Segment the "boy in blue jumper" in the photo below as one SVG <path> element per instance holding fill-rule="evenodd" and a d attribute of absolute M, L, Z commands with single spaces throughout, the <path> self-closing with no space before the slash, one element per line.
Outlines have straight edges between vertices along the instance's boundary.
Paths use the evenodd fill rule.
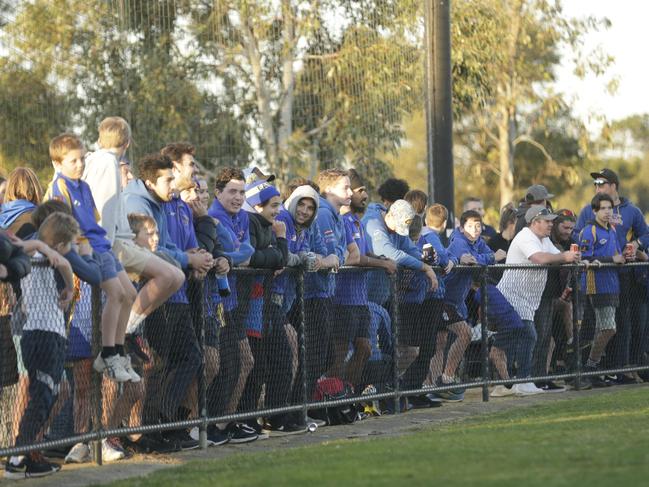
<path fill-rule="evenodd" d="M 602 355 L 608 343 L 616 331 L 615 312 L 619 302 L 619 295 L 620 289 L 617 269 L 608 268 L 596 270 L 591 265 L 582 276 L 582 289 L 587 296 L 595 315 L 596 332 L 591 350 L 585 367 L 585 371 L 593 371 L 597 370 Z M 622 253 L 615 229 L 611 224 L 614 202 L 610 195 L 603 193 L 596 193 L 591 202 L 591 207 L 595 219 L 583 227 L 579 234 L 579 242 L 582 258 L 596 265 L 601 262 L 613 262 L 620 265 L 627 261 Z M 609 385 L 596 375 L 591 378 L 594 387 Z"/>
<path fill-rule="evenodd" d="M 443 318 L 444 324 L 455 336 L 455 340 L 449 350 L 446 365 L 441 376 L 437 378 L 435 384 L 440 386 L 454 383 L 456 370 L 470 342 L 471 336 L 471 329 L 466 321 L 468 312 L 465 300 L 471 287 L 473 273 L 469 271 L 460 271 L 456 270 L 444 276 L 445 292 Z M 482 226 L 482 218 L 479 213 L 472 209 L 463 213 L 460 218 L 460 227 L 453 232 L 448 250 L 449 255 L 461 264 L 470 265 L 487 265 L 495 263 L 494 254 L 481 238 Z M 462 400 L 458 396 L 455 400 Z"/>
<path fill-rule="evenodd" d="M 132 305 L 136 297 L 136 292 L 126 273 L 111 250 L 111 243 L 106 237 L 106 232 L 98 223 L 99 218 L 89 186 L 81 178 L 83 174 L 85 147 L 75 134 L 65 133 L 56 137 L 50 142 L 49 151 L 56 173 L 48 191 L 49 199 L 60 199 L 70 206 L 73 216 L 79 224 L 82 236 L 89 242 L 99 261 L 102 281 L 101 288 L 106 294 L 106 302 L 103 309 L 101 322 L 102 340 L 102 351 L 93 364 L 95 370 L 118 382 L 140 382 L 140 376 L 134 371 L 124 350 L 125 332 Z"/>

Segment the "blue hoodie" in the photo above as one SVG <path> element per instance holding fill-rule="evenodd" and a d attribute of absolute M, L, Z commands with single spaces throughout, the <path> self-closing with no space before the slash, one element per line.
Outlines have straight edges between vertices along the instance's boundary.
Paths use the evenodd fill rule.
<path fill-rule="evenodd" d="M 0 205 L 0 228 L 6 229 L 24 213 L 35 209 L 36 205 L 27 200 L 20 199 L 12 201 Z"/>
<path fill-rule="evenodd" d="M 424 299 L 443 299 L 445 292 L 445 287 L 442 273 L 437 272 L 438 282 L 438 286 L 437 290 L 433 291 L 428 290 L 428 280 L 424 273 L 418 272 L 412 276 L 408 294 L 404 298 L 404 302 L 422 303 Z M 427 227 L 424 227 L 421 235 L 416 245 L 421 253 L 425 244 L 431 244 L 437 255 L 437 260 L 435 265 L 445 268 L 451 260 L 457 265 L 457 259 L 449 255 L 447 250 L 442 244 L 438 234 Z"/>
<path fill-rule="evenodd" d="M 471 287 L 474 273 L 467 270 L 454 270 L 443 277 L 444 283 L 446 288 L 444 302 L 453 305 L 461 316 L 466 319 L 468 312 L 465 300 Z M 448 253 L 450 257 L 456 259 L 458 263 L 462 255 L 468 253 L 476 258 L 478 265 L 489 265 L 495 262 L 493 252 L 481 238 L 472 243 L 458 228 L 452 233 L 450 244 L 448 248 Z"/>
<path fill-rule="evenodd" d="M 611 226 L 605 228 L 595 222 L 591 222 L 584 227 L 580 233 L 578 243 L 584 259 L 589 261 L 598 260 L 601 262 L 612 262 L 612 257 L 621 253 L 619 242 L 615 229 Z M 582 274 L 582 290 L 589 295 L 599 295 L 608 294 L 617 295 L 620 291 L 619 284 L 618 269 L 614 268 L 593 269 L 592 267 Z"/>
<path fill-rule="evenodd" d="M 367 286 L 368 270 L 342 272 L 336 276 L 336 290 L 334 298 L 334 302 L 341 305 L 351 305 L 358 306 L 367 304 Z M 342 216 L 346 229 L 348 241 L 354 241 L 357 245 L 361 256 L 367 255 L 367 240 L 365 232 L 360 219 L 354 213 L 350 212 Z"/>
<path fill-rule="evenodd" d="M 304 280 L 304 299 L 321 299 L 329 297 L 321 289 L 328 287 L 329 279 L 333 278 L 328 270 L 317 271 L 319 272 L 306 273 Z M 324 257 L 330 255 L 326 246 L 319 228 L 317 220 L 313 223 L 306 238 L 307 238 L 309 250 Z"/>
<path fill-rule="evenodd" d="M 157 201 L 149 192 L 146 188 L 142 180 L 137 179 L 130 182 L 123 191 L 124 203 L 127 214 L 134 213 L 138 213 L 145 214 L 151 217 L 156 221 L 159 237 L 158 249 L 166 253 L 176 260 L 184 270 L 188 269 L 189 263 L 187 254 L 182 250 L 178 248 L 172 240 L 168 230 L 167 219 L 161 202 Z"/>

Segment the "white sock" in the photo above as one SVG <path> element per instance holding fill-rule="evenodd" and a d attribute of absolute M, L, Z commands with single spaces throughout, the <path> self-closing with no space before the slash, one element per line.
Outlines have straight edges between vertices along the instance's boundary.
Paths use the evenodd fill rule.
<path fill-rule="evenodd" d="M 9 461 L 12 465 L 17 466 L 23 461 L 24 457 L 25 456 L 22 455 L 18 456 L 11 456 Z"/>
<path fill-rule="evenodd" d="M 135 311 L 131 311 L 127 325 L 126 334 L 131 334 L 135 333 L 138 329 L 140 324 L 146 319 L 146 315 L 136 313 Z"/>

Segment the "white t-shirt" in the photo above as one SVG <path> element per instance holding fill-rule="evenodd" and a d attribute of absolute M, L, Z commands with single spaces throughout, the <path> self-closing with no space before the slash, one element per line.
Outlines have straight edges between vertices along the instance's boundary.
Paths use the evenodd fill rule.
<path fill-rule="evenodd" d="M 537 269 L 531 268 L 529 269 L 510 269 L 505 271 L 497 287 L 504 296 L 519 314 L 521 319 L 533 321 L 535 312 L 538 309 L 547 279 L 547 268 Z M 529 257 L 534 254 L 540 252 L 555 254 L 560 253 L 548 237 L 541 239 L 532 232 L 528 227 L 524 227 L 513 239 L 507 253 L 506 264 L 531 264 Z"/>

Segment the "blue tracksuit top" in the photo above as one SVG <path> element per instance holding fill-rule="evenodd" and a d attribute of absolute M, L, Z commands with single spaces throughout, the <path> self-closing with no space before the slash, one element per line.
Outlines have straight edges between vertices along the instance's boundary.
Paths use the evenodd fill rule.
<path fill-rule="evenodd" d="M 502 332 L 526 327 L 517 312 L 502 294 L 498 288 L 491 284 L 486 285 L 487 293 L 487 321 L 489 325 L 494 327 L 497 332 Z M 474 299 L 479 307 L 481 304 L 481 288 L 475 292 Z"/>
<path fill-rule="evenodd" d="M 616 231 L 611 225 L 607 229 L 595 222 L 590 222 L 581 230 L 578 240 L 583 259 L 591 261 L 596 260 L 603 262 L 611 262 L 613 256 L 622 253 Z M 590 268 L 584 273 L 582 273 L 582 289 L 587 295 L 602 294 L 619 294 L 620 290 L 619 285 L 618 269 L 612 268 L 596 269 Z"/>
<path fill-rule="evenodd" d="M 326 250 L 324 255 L 336 254 L 339 260 L 340 265 L 344 265 L 345 255 L 347 248 L 347 234 L 344 222 L 341 216 L 324 197 L 320 197 L 318 214 L 316 220 L 322 241 Z M 336 280 L 333 273 L 318 273 L 313 273 L 313 279 L 309 279 L 309 297 L 326 298 L 334 297 Z"/>
<path fill-rule="evenodd" d="M 622 223 L 615 227 L 620 250 L 624 248 L 625 244 L 635 239 L 639 239 L 643 248 L 649 247 L 649 228 L 646 223 L 642 212 L 628 200 L 624 198 L 620 198 L 620 204 L 613 207 L 613 212 L 621 217 Z M 581 231 L 588 223 L 595 221 L 595 215 L 590 205 L 586 205 L 580 212 L 573 234 L 573 240 L 577 242 Z"/>
<path fill-rule="evenodd" d="M 142 180 L 137 179 L 132 181 L 127 185 L 122 194 L 124 198 L 124 205 L 128 214 L 133 213 L 140 213 L 145 214 L 153 218 L 156 222 L 158 229 L 159 238 L 158 249 L 166 253 L 175 259 L 181 266 L 184 270 L 188 269 L 189 263 L 187 255 L 184 251 L 178 248 L 172 240 L 169 234 L 167 220 L 162 204 L 153 197 L 146 188 Z"/>
<path fill-rule="evenodd" d="M 250 243 L 249 228 L 249 218 L 247 212 L 243 210 L 234 215 L 229 214 L 220 203 L 216 197 L 208 211 L 209 216 L 217 219 L 220 223 L 216 226 L 217 232 L 217 237 L 223 246 L 223 250 L 226 255 L 232 259 L 233 265 L 238 265 L 248 260 L 254 252 L 254 249 Z M 229 312 L 237 307 L 236 276 L 232 273 L 228 273 L 228 280 L 231 293 L 227 298 L 223 299 L 224 309 Z M 221 299 L 218 293 L 213 293 L 215 303 L 220 301 Z"/>
<path fill-rule="evenodd" d="M 304 282 L 304 295 L 305 299 L 320 299 L 332 297 L 322 290 L 327 289 L 329 281 L 334 277 L 327 270 L 311 273 L 305 273 Z M 309 229 L 308 233 L 305 237 L 308 244 L 309 251 L 313 252 L 324 257 L 330 255 L 324 241 L 316 219 Z"/>
<path fill-rule="evenodd" d="M 193 216 L 189 207 L 178 197 L 174 197 L 171 201 L 162 203 L 162 207 L 166 217 L 168 230 L 171 241 L 182 251 L 198 248 L 198 245 L 193 224 Z M 189 302 L 186 292 L 187 286 L 186 280 L 179 290 L 169 298 L 169 302 L 176 303 L 183 303 L 188 304 Z"/>
<path fill-rule="evenodd" d="M 48 190 L 46 195 L 46 199 L 57 199 L 67 204 L 71 209 L 73 216 L 78 223 L 83 237 L 87 239 L 94 251 L 98 253 L 104 253 L 111 250 L 111 243 L 106 237 L 106 232 L 98 223 L 100 217 L 95 205 L 94 200 L 89 185 L 83 180 L 75 180 L 65 177 L 61 173 L 57 173 Z"/>
<path fill-rule="evenodd" d="M 342 272 L 336 276 L 336 290 L 334 298 L 334 303 L 342 305 L 367 305 L 367 271 L 360 270 L 356 272 Z M 356 243 L 362 256 L 367 255 L 367 241 L 365 231 L 359 217 L 350 211 L 341 217 L 345 224 L 348 239 Z"/>
<path fill-rule="evenodd" d="M 404 297 L 404 302 L 412 302 L 421 303 L 425 299 L 443 299 L 445 292 L 445 287 L 441 272 L 437 272 L 438 282 L 438 289 L 434 291 L 429 291 L 428 280 L 424 273 L 419 272 L 414 274 L 410 287 L 411 291 Z M 438 260 L 435 264 L 443 268 L 447 266 L 451 259 L 457 264 L 457 259 L 450 257 L 447 250 L 442 244 L 438 234 L 425 226 L 417 243 L 417 246 L 421 254 L 424 244 L 431 244 L 436 252 Z"/>
<path fill-rule="evenodd" d="M 453 270 L 452 272 L 444 276 L 445 292 L 444 302 L 454 306 L 463 318 L 467 317 L 468 312 L 465 300 L 471 287 L 472 281 L 473 273 L 469 271 Z M 452 234 L 448 252 L 449 256 L 459 262 L 462 255 L 468 253 L 475 257 L 479 265 L 488 265 L 494 263 L 494 253 L 481 238 L 472 243 L 468 239 L 462 232 L 457 229 Z"/>

